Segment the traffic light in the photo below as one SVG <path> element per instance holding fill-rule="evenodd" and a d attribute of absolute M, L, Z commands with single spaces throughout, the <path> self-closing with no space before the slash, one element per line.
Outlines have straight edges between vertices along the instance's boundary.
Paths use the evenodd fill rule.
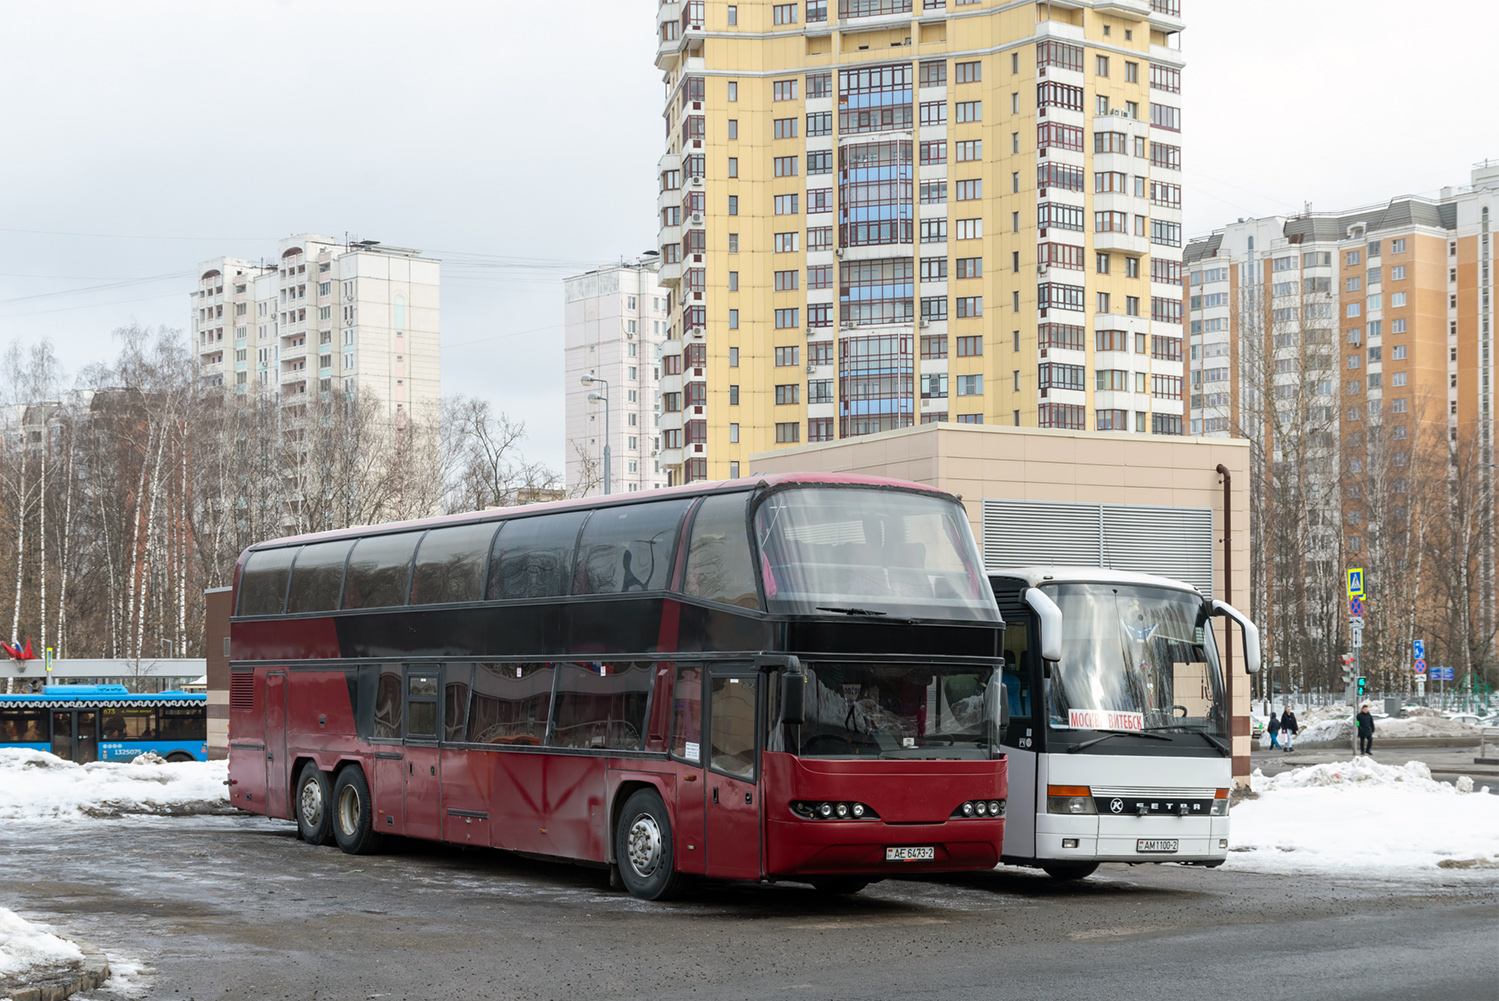
<path fill-rule="evenodd" d="M 1362 699 L 1366 696 L 1367 682 L 1367 678 L 1361 676 L 1357 678 L 1357 698 Z"/>
<path fill-rule="evenodd" d="M 1353 683 L 1354 671 L 1353 665 L 1354 655 L 1351 653 L 1345 653 L 1342 657 L 1342 680 L 1345 687 Z"/>

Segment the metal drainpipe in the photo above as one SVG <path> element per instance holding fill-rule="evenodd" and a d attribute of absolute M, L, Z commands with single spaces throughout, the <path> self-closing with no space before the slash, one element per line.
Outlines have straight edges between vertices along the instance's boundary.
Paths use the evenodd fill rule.
<path fill-rule="evenodd" d="M 1223 477 L 1223 554 L 1224 562 L 1223 585 L 1223 601 L 1232 605 L 1231 588 L 1231 532 L 1231 474 L 1227 467 L 1221 463 L 1216 466 L 1216 472 Z M 1235 710 L 1232 659 L 1232 624 L 1225 623 L 1223 664 L 1225 681 L 1225 692 L 1228 703 L 1228 718 L 1230 722 L 1230 753 L 1232 769 Z"/>

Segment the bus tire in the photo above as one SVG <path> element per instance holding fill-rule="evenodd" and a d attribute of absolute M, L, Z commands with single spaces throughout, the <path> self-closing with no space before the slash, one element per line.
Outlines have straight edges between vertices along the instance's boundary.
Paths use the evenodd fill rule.
<path fill-rule="evenodd" d="M 627 800 L 615 831 L 615 853 L 618 871 L 625 888 L 635 897 L 646 900 L 665 900 L 679 893 L 686 879 L 674 869 L 674 844 L 669 817 L 659 794 L 652 788 L 637 789 Z"/>
<path fill-rule="evenodd" d="M 166 761 L 170 763 L 179 763 L 197 760 L 191 754 L 181 751 L 171 752 L 166 758 Z"/>
<path fill-rule="evenodd" d="M 849 895 L 857 893 L 864 889 L 871 881 L 865 878 L 853 877 L 825 877 L 811 880 L 812 887 L 823 893 L 842 895 Z"/>
<path fill-rule="evenodd" d="M 333 785 L 332 808 L 332 825 L 334 837 L 340 849 L 349 854 L 373 854 L 381 848 L 382 836 L 374 830 L 373 809 L 368 783 L 359 765 L 350 765 L 340 771 Z"/>
<path fill-rule="evenodd" d="M 1040 867 L 1052 878 L 1061 881 L 1074 881 L 1084 879 L 1097 870 L 1099 863 L 1061 863 L 1046 865 Z"/>
<path fill-rule="evenodd" d="M 293 796 L 294 812 L 300 837 L 310 845 L 327 845 L 333 841 L 333 804 L 332 783 L 327 774 L 319 769 L 316 763 L 308 761 L 301 769 Z"/>

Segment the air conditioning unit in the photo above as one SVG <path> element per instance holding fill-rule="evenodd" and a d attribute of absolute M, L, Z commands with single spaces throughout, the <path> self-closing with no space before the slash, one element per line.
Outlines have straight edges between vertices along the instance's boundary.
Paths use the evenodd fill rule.
<path fill-rule="evenodd" d="M 690 222 L 694 224 L 703 224 L 703 214 L 700 212 L 693 212 L 690 216 Z"/>
<path fill-rule="evenodd" d="M 689 185 L 693 187 L 701 187 L 704 183 L 704 178 L 700 175 L 692 175 L 689 179 Z"/>
<path fill-rule="evenodd" d="M 700 327 L 695 327 L 690 330 L 690 336 L 695 339 L 703 339 L 704 335 L 704 330 Z"/>
<path fill-rule="evenodd" d="M 806 372 L 810 374 L 815 372 L 817 366 L 813 363 L 809 362 L 806 366 Z"/>
<path fill-rule="evenodd" d="M 927 328 L 930 324 L 930 319 L 926 316 L 922 316 L 919 320 L 919 326 L 922 328 Z"/>
<path fill-rule="evenodd" d="M 839 247 L 834 249 L 835 257 L 840 258 L 844 257 L 844 248 Z"/>

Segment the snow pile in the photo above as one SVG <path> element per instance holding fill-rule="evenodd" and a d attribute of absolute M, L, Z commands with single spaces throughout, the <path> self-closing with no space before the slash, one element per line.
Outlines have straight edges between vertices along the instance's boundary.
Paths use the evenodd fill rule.
<path fill-rule="evenodd" d="M 100 761 L 79 766 L 48 753 L 23 748 L 0 749 L 0 820 L 39 820 L 84 817 L 116 817 L 127 814 L 180 815 L 230 812 L 227 794 L 227 761 L 168 763 L 148 766 Z"/>
<path fill-rule="evenodd" d="M 1499 868 L 1499 796 L 1463 793 L 1473 788 L 1470 780 L 1455 787 L 1433 780 L 1426 764 L 1412 761 L 1402 766 L 1384 765 L 1365 757 L 1348 761 L 1298 768 L 1268 778 L 1256 769 L 1250 783 L 1258 798 L 1235 805 L 1231 813 L 1231 866 L 1262 871 L 1328 870 L 1371 875 L 1383 875 L 1441 868 Z"/>
<path fill-rule="evenodd" d="M 75 944 L 57 936 L 44 926 L 30 923 L 12 911 L 0 906 L 0 983 L 12 982 L 19 985 L 28 977 L 52 973 L 83 960 L 83 954 Z"/>
<path fill-rule="evenodd" d="M 1478 729 L 1469 724 L 1433 716 L 1405 718 L 1375 718 L 1375 735 L 1376 747 L 1380 739 L 1433 738 L 1474 738 Z M 1297 738 L 1297 742 L 1351 742 L 1356 725 L 1352 718 L 1326 720 L 1303 727 Z"/>

